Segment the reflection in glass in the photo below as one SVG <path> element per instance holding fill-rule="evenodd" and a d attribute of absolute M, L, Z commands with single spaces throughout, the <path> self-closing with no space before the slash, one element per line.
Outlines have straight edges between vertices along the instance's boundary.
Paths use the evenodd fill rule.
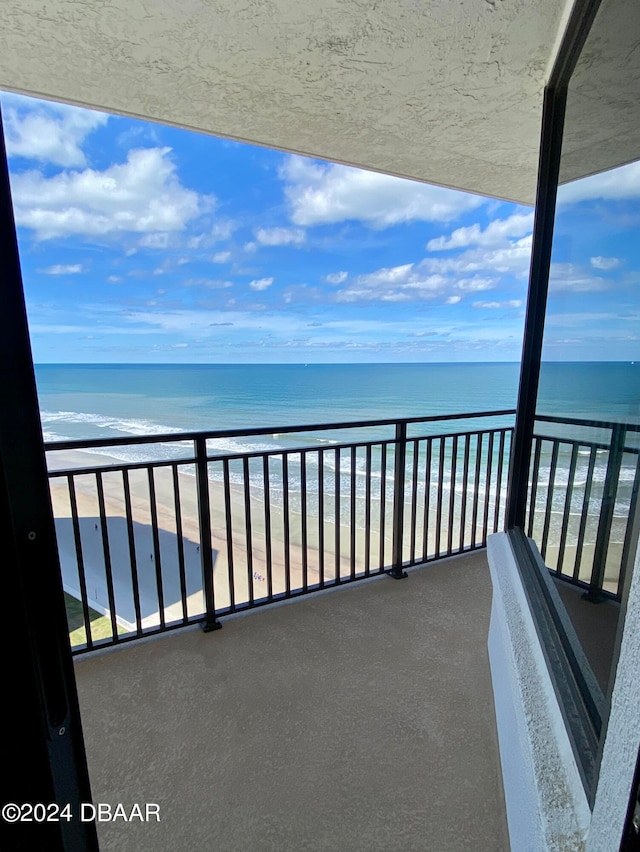
<path fill-rule="evenodd" d="M 559 187 L 539 395 L 533 463 L 536 467 L 535 511 L 529 515 L 530 530 L 549 566 L 566 575 L 619 595 L 625 540 L 636 481 L 640 418 L 640 336 L 637 329 L 640 310 L 640 250 L 635 232 L 640 220 L 640 163 L 636 162 Z"/>
<path fill-rule="evenodd" d="M 534 539 L 547 566 L 575 587 L 560 582 L 559 590 L 584 646 L 595 639 L 610 658 L 618 611 L 614 608 L 609 627 L 595 626 L 595 619 L 605 619 L 606 607 L 589 608 L 575 588 L 580 583 L 589 601 L 619 600 L 637 545 L 637 497 L 640 478 L 640 278 L 640 136 L 640 53 L 634 46 L 640 22 L 640 5 L 626 0 L 603 0 L 568 90 L 541 369 L 530 474 L 527 533 Z M 609 669 L 594 654 L 592 665 L 604 689 Z M 583 630 L 588 608 L 590 624 Z"/>

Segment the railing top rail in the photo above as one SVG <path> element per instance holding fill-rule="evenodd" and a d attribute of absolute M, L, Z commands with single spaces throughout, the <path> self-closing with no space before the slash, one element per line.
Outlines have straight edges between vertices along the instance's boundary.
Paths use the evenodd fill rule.
<path fill-rule="evenodd" d="M 215 453 L 206 455 L 206 462 L 227 462 L 250 459 L 288 456 L 313 453 L 333 453 L 338 451 L 372 447 L 393 446 L 396 442 L 395 436 L 390 438 L 337 444 L 323 447 L 307 446 L 228 453 Z M 130 462 L 56 469 L 48 471 L 49 478 L 59 478 L 99 473 L 107 473 L 165 467 L 176 467 L 196 464 L 197 454 L 187 458 L 169 459 Z M 514 428 L 510 426 L 460 432 L 450 432 L 433 435 L 412 436 L 406 439 L 407 444 L 428 440 L 433 441 L 464 437 L 474 437 L 478 435 L 507 433 Z"/>
<path fill-rule="evenodd" d="M 640 432 L 640 424 L 628 423 L 621 421 L 615 421 L 597 420 L 559 416 L 543 415 L 536 414 L 535 420 L 566 425 L 573 425 L 597 428 L 602 428 L 613 429 L 621 426 L 630 432 Z"/>
<path fill-rule="evenodd" d="M 603 442 L 561 437 L 539 433 L 534 433 L 534 438 L 538 440 L 560 445 L 561 444 L 586 448 L 590 448 L 604 450 L 610 450 L 611 446 L 611 442 Z M 631 446 L 626 446 L 622 449 L 626 453 L 638 455 L 640 452 L 640 448 Z"/>
<path fill-rule="evenodd" d="M 136 436 L 120 438 L 96 439 L 83 439 L 44 443 L 45 451 L 73 450 L 161 443 L 216 439 L 302 433 L 343 429 L 376 427 L 403 424 L 422 423 L 515 415 L 515 409 L 491 411 L 390 419 L 350 421 L 290 426 L 274 426 L 267 428 L 240 428 L 212 431 L 179 432 L 148 436 Z"/>

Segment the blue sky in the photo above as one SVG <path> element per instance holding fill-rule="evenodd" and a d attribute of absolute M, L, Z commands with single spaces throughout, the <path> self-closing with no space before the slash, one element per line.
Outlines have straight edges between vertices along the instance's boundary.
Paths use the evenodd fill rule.
<path fill-rule="evenodd" d="M 516 361 L 520 358 L 533 217 L 531 208 L 122 117 L 5 94 L 2 104 L 35 362 L 265 363 L 457 361 Z M 638 163 L 564 187 L 560 203 L 545 345 L 545 356 L 554 360 L 640 360 L 637 333 L 640 251 L 632 238 L 640 220 L 640 172 Z"/>

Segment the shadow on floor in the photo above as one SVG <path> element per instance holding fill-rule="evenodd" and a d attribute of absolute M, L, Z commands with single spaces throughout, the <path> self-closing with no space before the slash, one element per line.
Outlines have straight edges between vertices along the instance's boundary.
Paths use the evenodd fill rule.
<path fill-rule="evenodd" d="M 202 590 L 202 574 L 200 544 L 183 537 L 181 544 L 176 534 L 160 529 L 158 533 L 158 552 L 154 546 L 153 531 L 150 525 L 133 522 L 135 564 L 140 604 L 140 616 L 143 621 L 151 619 L 159 613 L 160 588 L 165 610 L 176 610 L 172 617 L 180 618 L 182 594 L 179 567 L 179 548 L 181 545 L 184 561 L 186 598 Z M 116 614 L 119 624 L 128 629 L 135 629 L 136 619 L 132 564 L 126 519 L 111 516 L 107 521 L 107 546 L 110 563 Z M 82 561 L 89 607 L 101 618 L 110 608 L 106 566 L 105 545 L 99 518 L 85 517 L 79 519 Z M 72 519 L 59 517 L 55 522 L 63 581 L 66 591 L 80 601 L 79 561 L 74 536 Z M 72 608 L 71 616 L 77 627 L 83 626 L 82 607 L 80 603 L 77 608 Z M 218 553 L 213 550 L 214 567 Z"/>

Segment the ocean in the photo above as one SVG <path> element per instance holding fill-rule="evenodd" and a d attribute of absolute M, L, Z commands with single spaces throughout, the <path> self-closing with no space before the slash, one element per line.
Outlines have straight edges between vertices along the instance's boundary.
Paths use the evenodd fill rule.
<path fill-rule="evenodd" d="M 234 453 L 392 437 L 393 428 L 308 432 L 303 437 L 278 433 L 283 426 L 426 416 L 511 408 L 515 406 L 519 368 L 517 364 L 376 364 L 366 365 L 38 365 L 36 372 L 43 430 L 46 441 L 132 437 L 175 432 L 248 428 L 269 428 L 268 436 L 219 439 L 208 443 L 211 450 Z M 126 462 L 185 456 L 183 448 L 166 443 L 150 445 L 110 448 L 103 453 Z M 420 431 L 425 434 L 443 431 L 439 423 Z"/>
<path fill-rule="evenodd" d="M 515 407 L 519 368 L 517 364 L 427 364 L 311 365 L 39 365 L 36 370 L 42 420 L 47 440 L 70 438 L 101 438 L 183 431 L 282 426 L 300 424 L 435 415 Z"/>
<path fill-rule="evenodd" d="M 325 432 L 318 431 L 292 436 L 277 431 L 284 426 L 373 419 L 429 416 L 508 409 L 516 406 L 519 371 L 518 363 L 447 363 L 443 364 L 178 365 L 37 365 L 36 373 L 43 431 L 46 441 L 120 438 L 188 431 L 248 428 L 269 428 L 267 436 L 228 438 L 208 442 L 211 451 L 237 453 L 391 438 L 393 427 Z M 640 364 L 627 362 L 543 363 L 537 412 L 549 415 L 640 422 Z M 165 443 L 136 445 L 92 451 L 127 462 L 185 457 L 184 445 Z M 510 425 L 512 417 L 420 425 L 408 434 L 431 434 Z M 572 437 L 575 427 L 553 427 L 558 437 Z M 548 473 L 550 448 L 543 448 L 541 474 Z M 608 441 L 609 431 L 591 432 L 586 439 Z M 567 479 L 569 461 L 561 456 L 558 475 Z M 604 480 L 605 455 L 596 467 L 595 480 Z M 622 475 L 631 482 L 634 475 L 631 465 Z M 349 459 L 344 460 L 343 475 L 349 476 Z"/>
<path fill-rule="evenodd" d="M 99 439 L 189 431 L 265 427 L 277 434 L 278 427 L 300 424 L 440 415 L 515 408 L 519 374 L 518 363 L 453 363 L 449 364 L 251 365 L 37 365 L 36 374 L 44 440 Z M 543 363 L 537 411 L 546 414 L 640 422 L 640 364 L 626 362 L 592 363 Z M 257 440 L 234 441 L 226 450 L 256 449 Z M 124 461 L 139 459 L 126 448 L 117 451 Z M 286 445 L 287 438 L 282 435 L 278 443 Z"/>

